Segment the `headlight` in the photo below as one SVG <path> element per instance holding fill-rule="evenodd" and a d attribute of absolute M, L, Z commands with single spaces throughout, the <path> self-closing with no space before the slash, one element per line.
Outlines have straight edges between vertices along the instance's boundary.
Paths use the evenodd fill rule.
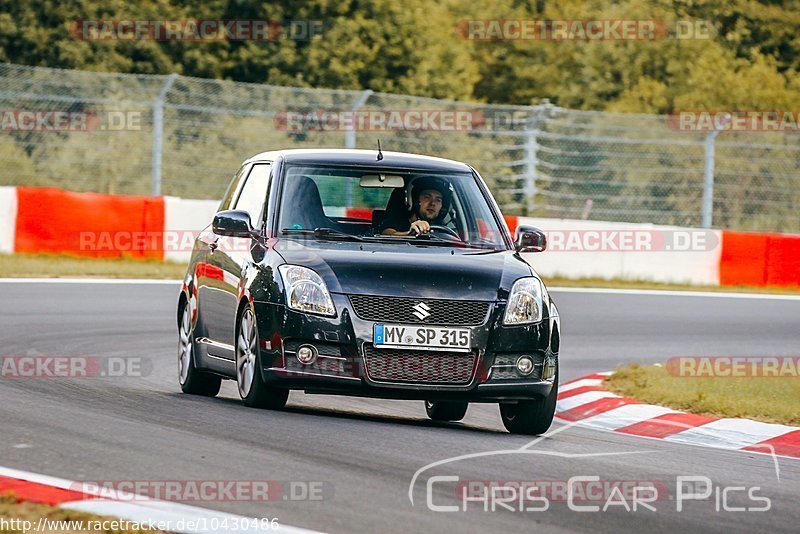
<path fill-rule="evenodd" d="M 510 293 L 504 318 L 504 324 L 522 324 L 538 322 L 542 320 L 543 298 L 543 287 L 541 281 L 535 277 L 525 277 L 517 280 L 513 285 Z"/>
<path fill-rule="evenodd" d="M 314 271 L 305 267 L 285 264 L 278 267 L 286 289 L 287 301 L 289 308 L 304 312 L 328 316 L 336 316 L 336 311 L 334 305 L 325 283 L 319 275 Z"/>

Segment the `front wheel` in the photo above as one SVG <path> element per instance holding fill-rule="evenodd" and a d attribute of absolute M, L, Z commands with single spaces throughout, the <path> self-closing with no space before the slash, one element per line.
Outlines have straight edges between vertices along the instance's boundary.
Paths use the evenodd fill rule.
<path fill-rule="evenodd" d="M 260 369 L 260 355 L 258 331 L 253 310 L 248 306 L 241 312 L 239 323 L 239 329 L 235 351 L 236 359 L 236 374 L 238 389 L 243 402 L 248 407 L 275 409 L 282 409 L 287 402 L 289 391 L 285 389 L 279 389 L 268 386 L 263 380 Z"/>
<path fill-rule="evenodd" d="M 431 420 L 438 421 L 459 421 L 464 418 L 468 407 L 468 402 L 429 401 L 425 401 L 426 413 Z"/>
<path fill-rule="evenodd" d="M 533 400 L 520 401 L 516 403 L 500 403 L 500 412 L 504 426 L 511 434 L 538 435 L 545 433 L 550 427 L 554 417 L 558 392 L 558 376 L 556 376 L 551 392 L 547 397 Z"/>
<path fill-rule="evenodd" d="M 192 319 L 192 310 L 188 303 L 183 306 L 179 328 L 179 343 L 178 360 L 179 382 L 183 393 L 212 397 L 218 395 L 221 385 L 221 377 L 216 375 L 199 371 L 195 365 Z"/>

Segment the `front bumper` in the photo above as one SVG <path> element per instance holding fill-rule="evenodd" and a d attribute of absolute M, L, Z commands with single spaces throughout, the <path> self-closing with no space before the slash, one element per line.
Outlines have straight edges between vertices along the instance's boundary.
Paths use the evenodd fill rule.
<path fill-rule="evenodd" d="M 506 303 L 500 302 L 491 305 L 486 321 L 478 326 L 472 326 L 471 354 L 419 352 L 419 357 L 407 354 L 386 357 L 395 359 L 389 365 L 419 365 L 421 379 L 417 380 L 408 376 L 413 369 L 404 368 L 403 379 L 376 376 L 375 355 L 382 356 L 381 349 L 372 349 L 374 321 L 361 320 L 354 312 L 346 295 L 332 294 L 338 316 L 330 318 L 310 315 L 290 310 L 286 306 L 259 302 L 255 304 L 261 342 L 261 372 L 265 382 L 276 387 L 303 390 L 307 392 L 396 399 L 457 400 L 472 402 L 491 402 L 533 399 L 548 395 L 552 388 L 558 356 L 551 349 L 552 321 L 545 320 L 534 324 L 518 326 L 501 325 Z M 300 344 L 314 345 L 319 355 L 313 364 L 303 365 L 294 357 Z M 529 376 L 521 376 L 512 365 L 521 354 L 534 359 L 534 370 Z M 471 365 L 466 375 L 464 365 Z M 453 370 L 460 369 L 458 377 Z"/>

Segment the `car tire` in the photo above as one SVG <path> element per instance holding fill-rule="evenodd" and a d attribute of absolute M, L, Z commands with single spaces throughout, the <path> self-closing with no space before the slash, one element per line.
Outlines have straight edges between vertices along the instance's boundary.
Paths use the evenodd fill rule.
<path fill-rule="evenodd" d="M 255 320 L 255 316 L 250 306 L 245 306 L 241 312 L 239 317 L 235 351 L 236 379 L 239 392 L 243 402 L 248 407 L 278 410 L 284 407 L 288 399 L 289 390 L 277 388 L 267 385 L 263 380 L 260 362 L 260 348 L 257 325 Z"/>
<path fill-rule="evenodd" d="M 195 365 L 194 336 L 193 332 L 191 307 L 186 303 L 183 307 L 181 313 L 181 321 L 179 325 L 179 342 L 178 361 L 179 383 L 184 393 L 211 397 L 216 396 L 219 392 L 222 380 L 220 376 L 198 370 Z"/>
<path fill-rule="evenodd" d="M 511 434 L 534 435 L 542 435 L 550 428 L 554 417 L 558 392 L 558 375 L 556 374 L 553 387 L 549 395 L 540 399 L 521 401 L 514 403 L 500 403 L 500 411 L 502 420 L 505 427 Z"/>
<path fill-rule="evenodd" d="M 463 419 L 468 408 L 468 402 L 448 401 L 425 401 L 425 406 L 428 417 L 432 420 L 445 422 L 447 421 L 454 422 Z"/>

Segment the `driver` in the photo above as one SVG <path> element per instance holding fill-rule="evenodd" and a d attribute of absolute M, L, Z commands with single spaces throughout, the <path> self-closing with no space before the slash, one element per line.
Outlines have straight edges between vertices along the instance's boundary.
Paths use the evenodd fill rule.
<path fill-rule="evenodd" d="M 413 232 L 417 234 L 423 234 L 431 232 L 431 225 L 442 225 L 442 219 L 447 212 L 449 207 L 450 188 L 448 183 L 441 179 L 433 177 L 422 177 L 414 181 L 411 194 L 412 206 L 409 215 L 404 214 L 387 218 L 382 225 L 382 234 L 389 235 L 407 236 Z"/>

